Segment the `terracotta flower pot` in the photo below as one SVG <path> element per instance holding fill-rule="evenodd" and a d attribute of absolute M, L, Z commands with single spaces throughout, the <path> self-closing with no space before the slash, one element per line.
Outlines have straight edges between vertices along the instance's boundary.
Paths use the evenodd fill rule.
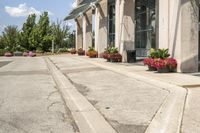
<path fill-rule="evenodd" d="M 81 55 L 85 55 L 85 51 L 84 50 L 82 51 L 78 51 L 78 55 L 83 56 Z"/>
<path fill-rule="evenodd" d="M 87 54 L 90 58 L 97 58 L 98 54 L 96 51 L 88 51 Z"/>
<path fill-rule="evenodd" d="M 76 50 L 75 49 L 71 49 L 73 50 L 70 50 L 71 55 L 72 54 L 76 54 Z"/>
<path fill-rule="evenodd" d="M 122 60 L 122 56 L 118 53 L 112 53 L 114 54 L 110 54 L 110 61 L 113 62 L 121 62 Z"/>

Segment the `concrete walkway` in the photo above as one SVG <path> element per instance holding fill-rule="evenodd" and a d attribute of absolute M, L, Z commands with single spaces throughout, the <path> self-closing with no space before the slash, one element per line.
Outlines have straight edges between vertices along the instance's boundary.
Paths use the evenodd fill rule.
<path fill-rule="evenodd" d="M 65 56 L 50 57 L 55 64 L 66 76 L 71 82 L 91 103 L 119 133 L 135 133 L 149 132 L 154 133 L 159 132 L 173 133 L 177 132 L 196 133 L 200 132 L 199 124 L 200 126 L 198 111 L 200 108 L 197 103 L 200 99 L 199 87 L 200 79 L 199 77 L 183 74 L 176 73 L 164 74 L 160 74 L 146 71 L 147 68 L 143 66 L 120 63 L 109 63 L 102 59 L 91 59 L 84 57 L 67 55 Z"/>
<path fill-rule="evenodd" d="M 117 64 L 115 63 L 109 63 L 102 59 L 88 59 L 85 57 L 81 57 L 81 60 L 83 60 L 91 63 L 97 65 L 104 66 L 108 66 L 111 68 L 115 68 L 115 70 L 121 70 L 134 74 L 146 77 L 146 78 L 153 79 L 164 82 L 170 84 L 175 85 L 180 87 L 180 89 L 185 89 L 186 91 L 186 96 L 184 100 L 184 107 L 183 114 L 181 122 L 180 131 L 184 133 L 199 133 L 200 131 L 200 116 L 199 112 L 200 108 L 199 101 L 200 103 L 200 77 L 181 73 L 174 73 L 158 74 L 160 73 L 146 71 L 148 67 L 143 66 L 133 65 L 129 65 L 122 63 Z M 80 59 L 80 56 L 76 58 Z"/>
<path fill-rule="evenodd" d="M 67 133 L 78 133 L 75 123 L 69 111 L 65 105 L 57 88 L 49 72 L 45 62 L 43 58 L 37 57 L 33 58 L 25 57 L 8 58 L 0 57 L 0 133 Z"/>

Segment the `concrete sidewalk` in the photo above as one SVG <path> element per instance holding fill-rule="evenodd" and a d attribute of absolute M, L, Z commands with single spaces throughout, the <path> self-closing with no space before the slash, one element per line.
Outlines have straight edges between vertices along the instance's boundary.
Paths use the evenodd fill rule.
<path fill-rule="evenodd" d="M 70 79 L 72 83 L 91 103 L 119 133 L 135 133 L 149 132 L 156 133 L 165 132 L 169 133 L 178 132 L 199 132 L 198 111 L 198 107 L 191 102 L 194 98 L 198 100 L 198 94 L 191 89 L 187 88 L 196 87 L 197 89 L 200 79 L 197 77 L 178 73 L 162 74 L 154 73 L 146 71 L 147 68 L 143 66 L 133 65 L 129 65 L 122 63 L 109 63 L 102 59 L 90 59 L 86 57 L 83 57 L 67 55 L 68 56 L 59 56 L 51 57 L 51 59 L 60 70 Z"/>
<path fill-rule="evenodd" d="M 186 96 L 184 100 L 184 106 L 183 115 L 182 117 L 180 131 L 184 133 L 199 133 L 200 131 L 200 116 L 199 112 L 200 108 L 199 101 L 200 103 L 200 77 L 181 73 L 168 73 L 162 74 L 154 72 L 151 72 L 147 71 L 147 67 L 143 66 L 133 65 L 128 65 L 124 63 L 109 63 L 102 59 L 89 59 L 86 57 L 74 57 L 78 59 L 89 62 L 95 65 L 110 68 L 111 71 L 113 67 L 114 72 L 115 71 L 121 71 L 131 73 L 137 76 L 137 75 L 145 77 L 151 79 L 164 82 L 168 84 L 174 85 L 186 90 Z"/>

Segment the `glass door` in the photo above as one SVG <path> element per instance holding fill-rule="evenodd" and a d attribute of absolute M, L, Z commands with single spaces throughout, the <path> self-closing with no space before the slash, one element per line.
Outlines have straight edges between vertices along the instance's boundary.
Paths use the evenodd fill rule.
<path fill-rule="evenodd" d="M 135 19 L 136 23 L 135 32 L 136 36 L 135 37 L 135 41 L 136 53 L 137 57 L 143 57 L 147 56 L 148 52 L 150 49 L 151 48 L 155 48 L 156 46 L 156 19 L 155 4 L 155 0 L 136 0 L 136 5 L 135 9 L 136 15 Z"/>

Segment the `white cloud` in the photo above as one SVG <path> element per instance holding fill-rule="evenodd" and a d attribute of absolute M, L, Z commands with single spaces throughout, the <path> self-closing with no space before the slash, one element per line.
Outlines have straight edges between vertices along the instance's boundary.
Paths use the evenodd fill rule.
<path fill-rule="evenodd" d="M 5 10 L 10 16 L 15 17 L 27 16 L 31 14 L 33 14 L 40 15 L 41 13 L 41 12 L 37 10 L 33 7 L 28 7 L 26 4 L 26 3 L 22 4 L 19 4 L 18 7 L 15 7 L 5 6 Z"/>
<path fill-rule="evenodd" d="M 71 6 L 73 8 L 77 7 L 76 1 L 74 1 Z"/>
<path fill-rule="evenodd" d="M 5 27 L 6 29 L 6 25 L 0 25 L 0 30 L 4 30 Z"/>
<path fill-rule="evenodd" d="M 27 16 L 31 14 L 41 15 L 41 11 L 37 10 L 33 7 L 28 7 L 26 3 L 22 3 L 24 4 L 20 4 L 16 7 L 5 6 L 5 12 L 7 12 L 10 16 L 15 17 L 20 17 Z M 53 15 L 53 13 L 49 11 L 48 10 L 49 15 Z"/>

